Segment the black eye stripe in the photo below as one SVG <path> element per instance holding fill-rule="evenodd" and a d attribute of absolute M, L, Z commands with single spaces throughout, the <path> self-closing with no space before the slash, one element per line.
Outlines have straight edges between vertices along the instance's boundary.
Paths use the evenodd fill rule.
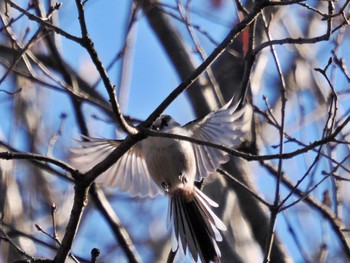
<path fill-rule="evenodd" d="M 165 118 L 164 120 L 163 118 L 161 122 L 161 127 L 165 127 L 163 126 L 167 125 L 166 122 Z"/>
<path fill-rule="evenodd" d="M 168 126 L 169 120 L 171 120 L 167 117 L 166 117 L 162 119 L 161 127 Z"/>
<path fill-rule="evenodd" d="M 167 115 L 162 115 L 154 124 L 152 127 L 152 129 L 159 130 L 161 130 L 169 126 L 173 123 L 175 123 L 173 119 L 172 120 L 171 116 Z"/>

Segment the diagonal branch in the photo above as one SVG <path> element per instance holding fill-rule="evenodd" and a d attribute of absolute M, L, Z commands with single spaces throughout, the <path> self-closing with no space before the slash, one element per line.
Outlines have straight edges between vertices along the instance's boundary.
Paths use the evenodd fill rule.
<path fill-rule="evenodd" d="M 137 134 L 137 129 L 136 129 L 126 121 L 121 111 L 116 95 L 116 90 L 114 85 L 112 85 L 105 68 L 96 51 L 94 47 L 94 44 L 89 35 L 88 32 L 85 19 L 84 8 L 83 4 L 80 0 L 76 0 L 76 4 L 78 11 L 79 17 L 78 17 L 81 29 L 82 38 L 81 45 L 86 49 L 98 71 L 102 79 L 109 96 L 109 98 L 115 117 L 117 121 L 125 131 L 129 134 Z"/>
<path fill-rule="evenodd" d="M 337 235 L 342 243 L 344 250 L 349 257 L 350 255 L 350 239 L 348 235 L 345 231 L 346 227 L 336 216 L 333 212 L 331 208 L 312 197 L 306 193 L 295 187 L 295 185 L 286 177 L 288 176 L 283 176 L 282 179 L 283 184 L 287 187 L 302 199 L 302 201 L 309 205 L 317 211 L 322 214 L 322 216 L 328 220 L 332 227 L 334 231 Z M 260 162 L 273 176 L 277 177 L 277 170 L 271 165 L 262 161 Z"/>
<path fill-rule="evenodd" d="M 269 1 L 259 1 L 255 6 L 254 10 L 243 20 L 239 23 L 235 25 L 231 31 L 221 43 L 214 50 L 200 66 L 194 70 L 192 74 L 179 85 L 176 89 L 172 91 L 164 101 L 156 108 L 146 120 L 143 124 L 144 127 L 150 127 L 157 118 L 182 92 L 189 88 L 208 67 L 220 56 L 239 34 L 257 18 L 265 7 L 269 5 Z"/>
<path fill-rule="evenodd" d="M 5 0 L 6 3 L 10 5 L 9 6 L 17 10 L 21 13 L 26 15 L 28 18 L 29 19 L 38 23 L 44 26 L 49 29 L 53 30 L 54 32 L 67 38 L 77 43 L 81 44 L 82 39 L 70 34 L 67 32 L 58 27 L 55 26 L 50 23 L 45 19 L 39 17 L 33 14 L 22 8 L 15 3 L 10 0 Z"/>
<path fill-rule="evenodd" d="M 280 154 L 258 155 L 242 152 L 238 150 L 228 148 L 222 145 L 220 145 L 210 142 L 204 141 L 190 137 L 185 136 L 176 134 L 171 134 L 143 128 L 140 128 L 140 132 L 142 132 L 146 138 L 148 136 L 156 137 L 160 137 L 171 138 L 188 141 L 195 144 L 212 147 L 221 150 L 234 156 L 243 158 L 249 161 L 271 160 L 274 159 L 289 159 L 306 152 L 312 150 L 317 147 L 330 142 L 334 141 L 336 137 L 342 130 L 350 121 L 350 116 L 348 116 L 334 131 L 327 136 L 304 147 L 294 151 Z"/>

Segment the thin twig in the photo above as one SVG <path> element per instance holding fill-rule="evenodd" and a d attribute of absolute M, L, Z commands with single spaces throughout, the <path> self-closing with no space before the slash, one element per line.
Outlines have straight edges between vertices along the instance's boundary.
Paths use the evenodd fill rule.
<path fill-rule="evenodd" d="M 278 176 L 276 181 L 276 185 L 274 201 L 274 208 L 276 209 L 271 209 L 270 228 L 268 236 L 266 242 L 264 262 L 270 262 L 270 258 L 275 232 L 275 226 L 277 218 L 279 203 L 280 205 L 280 192 L 282 177 L 282 169 L 283 159 L 278 159 Z M 270 48 L 276 67 L 279 77 L 281 83 L 280 87 L 281 105 L 281 122 L 279 130 L 279 154 L 283 155 L 284 149 L 284 137 L 285 119 L 286 97 L 286 85 L 278 57 L 274 48 L 271 44 Z M 264 26 L 266 35 L 269 41 L 271 42 L 271 37 L 269 29 L 269 22 L 268 24 L 263 11 L 261 15 L 264 22 Z"/>
<path fill-rule="evenodd" d="M 66 259 L 71 249 L 81 218 L 84 209 L 87 204 L 87 200 L 88 192 L 89 187 L 80 184 L 76 184 L 75 189 L 74 196 L 74 200 L 68 224 L 66 228 L 65 233 L 60 246 L 54 259 L 54 262 L 57 263 L 65 262 Z"/>
<path fill-rule="evenodd" d="M 262 112 L 259 108 L 255 107 L 254 106 L 254 111 L 259 114 L 260 114 L 266 118 L 267 122 L 278 129 L 279 129 L 279 125 L 272 120 L 271 119 L 266 113 Z M 340 167 L 349 173 L 350 173 L 350 169 L 347 167 L 341 164 L 336 160 L 330 157 L 324 153 L 322 152 L 320 152 L 321 155 L 327 159 L 329 159 L 331 162 L 337 164 L 335 165 L 340 165 Z M 288 142 L 294 142 L 303 147 L 307 147 L 307 145 L 294 137 L 286 133 L 285 134 L 286 139 L 287 137 Z M 331 141 L 337 143 L 342 143 L 337 139 L 335 138 Z M 315 146 L 315 148 L 311 149 L 313 151 L 317 153 L 318 153 L 318 151 Z"/>
<path fill-rule="evenodd" d="M 8 242 L 15 250 L 20 255 L 25 257 L 31 261 L 34 262 L 35 259 L 14 243 L 5 232 L 1 229 L 2 225 L 2 219 L 0 222 L 0 240 L 2 240 Z"/>
<path fill-rule="evenodd" d="M 188 25 L 187 21 L 185 21 L 180 17 L 173 13 L 163 9 L 164 8 L 160 8 L 160 6 L 166 7 L 170 7 L 164 3 L 156 3 L 158 4 L 151 3 L 152 6 L 161 12 L 166 14 L 166 15 L 171 17 L 180 22 L 185 24 L 187 27 Z M 216 46 L 219 45 L 219 42 L 212 37 L 211 35 L 200 26 L 196 24 L 191 24 L 192 27 L 197 31 L 207 38 L 210 42 Z M 171 7 L 169 8 L 176 9 L 175 7 Z"/>
<path fill-rule="evenodd" d="M 91 196 L 94 203 L 99 210 L 105 218 L 108 223 L 113 230 L 113 232 L 116 236 L 116 238 L 128 258 L 128 262 L 136 263 L 141 261 L 140 256 L 138 255 L 134 245 L 128 233 L 121 224 L 120 220 L 113 210 L 106 197 L 104 193 L 93 184 L 91 187 L 89 192 Z"/>
<path fill-rule="evenodd" d="M 350 115 L 334 130 L 334 132 L 325 137 L 297 150 L 291 152 L 279 154 L 260 155 L 256 155 L 239 151 L 237 150 L 228 148 L 224 146 L 209 142 L 200 140 L 194 138 L 176 134 L 171 134 L 143 128 L 140 128 L 140 132 L 144 134 L 145 137 L 149 136 L 156 137 L 160 137 L 171 138 L 188 141 L 195 144 L 212 147 L 223 151 L 237 157 L 241 157 L 249 161 L 269 160 L 276 159 L 289 159 L 301 154 L 309 151 L 319 146 L 329 142 L 332 142 L 335 138 L 350 121 Z"/>
<path fill-rule="evenodd" d="M 294 190 L 296 195 L 300 196 L 300 200 L 308 204 L 317 211 L 322 214 L 322 216 L 328 220 L 334 231 L 340 240 L 343 246 L 345 253 L 350 257 L 350 239 L 347 233 L 342 232 L 346 228 L 339 219 L 338 219 L 330 208 L 314 198 L 309 195 L 305 194 L 304 192 L 299 189 L 295 189 L 294 185 L 291 181 L 286 178 L 288 178 L 285 174 L 282 178 L 283 184 L 290 190 Z M 264 168 L 265 167 L 273 176 L 277 177 L 277 170 L 271 165 L 261 160 L 260 162 Z"/>
<path fill-rule="evenodd" d="M 168 96 L 151 114 L 146 120 L 143 125 L 145 127 L 150 127 L 153 123 L 159 116 L 170 104 L 174 100 L 185 90 L 189 88 L 206 69 L 220 56 L 239 34 L 248 26 L 255 20 L 265 7 L 269 5 L 270 1 L 259 1 L 255 6 L 254 10 L 243 20 L 239 23 L 234 26 L 234 27 L 224 40 L 215 49 L 201 65 L 185 80 L 172 92 Z"/>
<path fill-rule="evenodd" d="M 187 6 L 186 11 L 181 1 L 177 0 L 178 9 L 181 16 L 182 20 L 186 22 L 187 27 L 186 27 L 189 34 L 195 47 L 195 51 L 198 52 L 203 62 L 206 59 L 207 55 L 205 51 L 201 45 L 199 40 L 193 29 L 193 27 L 191 23 L 190 22 L 190 14 L 189 10 L 190 6 L 190 2 L 187 3 Z M 210 83 L 214 93 L 220 106 L 223 106 L 225 103 L 222 93 L 219 87 L 212 70 L 209 66 L 206 71 L 207 79 L 208 79 Z"/>
<path fill-rule="evenodd" d="M 109 100 L 111 104 L 114 115 L 117 121 L 125 131 L 129 134 L 137 134 L 137 130 L 125 120 L 121 111 L 116 95 L 116 89 L 114 85 L 112 85 L 104 66 L 97 53 L 94 47 L 94 44 L 89 35 L 88 32 L 85 19 L 84 7 L 82 2 L 79 0 L 75 0 L 78 11 L 79 16 L 78 17 L 81 30 L 82 38 L 81 44 L 86 50 L 88 52 L 102 79 L 109 96 Z"/>
<path fill-rule="evenodd" d="M 53 25 L 46 21 L 46 20 L 34 15 L 26 10 L 22 8 L 10 0 L 5 0 L 6 3 L 10 5 L 10 7 L 11 7 L 17 10 L 21 13 L 26 15 L 28 18 L 29 19 L 38 23 L 52 30 L 56 33 L 65 37 L 77 43 L 81 44 L 82 39 L 75 36 L 74 36 L 65 31 L 60 28 Z"/>
<path fill-rule="evenodd" d="M 64 162 L 57 159 L 42 155 L 33 153 L 12 152 L 0 152 L 0 159 L 10 160 L 15 159 L 21 159 L 32 160 L 41 161 L 53 164 L 69 172 L 73 175 L 75 175 L 79 172 L 76 169 Z"/>
<path fill-rule="evenodd" d="M 240 187 L 251 194 L 253 197 L 263 204 L 269 208 L 271 208 L 271 204 L 270 204 L 261 197 L 247 186 L 243 183 L 241 182 L 229 173 L 226 171 L 222 169 L 217 169 L 217 173 L 218 172 L 223 175 L 227 177 Z"/>

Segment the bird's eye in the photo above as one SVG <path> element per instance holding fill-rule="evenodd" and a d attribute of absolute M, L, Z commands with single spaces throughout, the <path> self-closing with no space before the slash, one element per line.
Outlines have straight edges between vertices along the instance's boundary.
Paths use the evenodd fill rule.
<path fill-rule="evenodd" d="M 162 128 L 166 126 L 168 126 L 168 122 L 169 122 L 168 118 L 163 118 L 161 124 L 160 128 Z"/>
<path fill-rule="evenodd" d="M 164 193 L 168 193 L 170 189 L 170 184 L 166 183 L 167 182 L 162 182 L 161 185 L 162 186 L 164 191 L 166 192 Z"/>
<path fill-rule="evenodd" d="M 172 119 L 171 118 L 171 117 L 166 115 L 162 115 L 154 124 L 152 127 L 152 129 L 159 131 L 162 130 L 166 127 L 168 127 Z"/>

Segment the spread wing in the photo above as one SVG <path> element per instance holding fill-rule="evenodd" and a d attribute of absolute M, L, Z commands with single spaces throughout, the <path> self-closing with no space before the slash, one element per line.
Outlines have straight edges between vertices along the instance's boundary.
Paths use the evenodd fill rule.
<path fill-rule="evenodd" d="M 244 138 L 244 135 L 249 127 L 247 119 L 243 116 L 248 107 L 241 108 L 240 110 L 237 110 L 237 104 L 233 107 L 230 101 L 221 108 L 216 111 L 212 112 L 201 119 L 191 122 L 184 127 L 191 135 L 191 137 L 220 145 L 230 148 L 238 147 L 242 142 Z M 226 163 L 229 159 L 229 154 L 215 148 L 196 144 L 193 144 L 197 162 L 197 169 L 196 180 L 199 181 L 204 177 L 214 172 L 218 168 L 220 164 Z"/>
<path fill-rule="evenodd" d="M 107 170 L 99 176 L 97 177 L 96 182 L 109 187 L 117 187 L 122 191 L 128 191 L 131 195 L 144 197 L 148 196 L 152 197 L 162 192 L 153 181 L 150 175 L 146 164 L 141 155 L 138 143 L 130 149 L 114 164 Z M 83 137 L 88 140 L 83 142 L 78 142 L 81 147 L 70 149 L 73 154 L 72 155 L 71 159 L 73 166 L 83 173 L 88 171 L 97 164 L 109 156 L 109 154 L 115 150 L 120 143 L 119 141 L 87 137 Z"/>

